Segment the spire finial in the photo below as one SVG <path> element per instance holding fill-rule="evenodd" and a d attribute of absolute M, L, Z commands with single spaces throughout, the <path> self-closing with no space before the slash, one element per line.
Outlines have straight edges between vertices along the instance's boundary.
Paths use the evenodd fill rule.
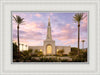
<path fill-rule="evenodd" d="M 50 26 L 50 15 L 48 18 L 48 26 Z"/>

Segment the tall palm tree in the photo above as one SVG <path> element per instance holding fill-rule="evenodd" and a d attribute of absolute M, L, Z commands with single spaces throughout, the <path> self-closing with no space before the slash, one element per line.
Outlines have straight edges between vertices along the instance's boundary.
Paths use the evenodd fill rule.
<path fill-rule="evenodd" d="M 84 44 L 85 40 L 82 40 L 83 49 L 84 51 Z"/>
<path fill-rule="evenodd" d="M 17 50 L 18 48 L 18 57 L 20 54 L 20 49 L 19 36 L 19 25 L 23 23 L 24 21 L 23 22 L 24 18 L 19 17 L 21 16 L 15 15 L 17 16 L 13 16 L 14 19 L 17 24 L 17 36 L 18 46 Z"/>
<path fill-rule="evenodd" d="M 24 44 L 22 44 L 22 52 L 24 49 L 23 48 Z"/>
<path fill-rule="evenodd" d="M 27 47 L 29 46 L 25 45 L 26 46 L 26 50 L 28 50 Z"/>
<path fill-rule="evenodd" d="M 80 23 L 82 19 L 83 21 L 83 13 L 76 13 L 73 18 L 74 18 L 74 21 L 78 23 L 78 56 L 80 52 L 79 53 L 80 41 Z"/>

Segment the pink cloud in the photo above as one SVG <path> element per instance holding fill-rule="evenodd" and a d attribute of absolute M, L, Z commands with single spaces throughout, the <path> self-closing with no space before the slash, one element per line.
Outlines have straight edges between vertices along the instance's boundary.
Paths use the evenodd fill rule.
<path fill-rule="evenodd" d="M 14 13 L 13 16 L 16 16 L 17 15 L 22 17 L 26 19 L 23 20 L 27 19 L 31 18 L 29 19 L 31 19 L 33 15 L 31 14 L 29 14 L 25 13 L 27 14 L 23 13 Z M 27 18 L 28 16 L 29 18 Z"/>
<path fill-rule="evenodd" d="M 29 46 L 38 46 L 42 44 L 43 44 L 43 40 L 36 40 L 24 39 L 20 39 L 20 44 L 24 44 L 23 43 Z M 17 42 L 16 38 L 15 40 L 12 41 L 14 42 L 18 43 Z"/>
<path fill-rule="evenodd" d="M 75 33 L 76 33 L 77 29 L 76 27 L 69 25 L 71 24 L 66 24 L 65 26 L 61 27 L 58 31 L 57 33 L 56 29 L 54 29 L 53 36 L 53 38 L 55 38 L 62 41 L 65 41 L 69 39 L 77 38 L 77 37 Z"/>
<path fill-rule="evenodd" d="M 54 15 L 52 14 L 54 13 L 50 13 L 50 16 Z"/>
<path fill-rule="evenodd" d="M 71 24 L 66 24 L 66 28 L 68 28 L 70 25 Z"/>
<path fill-rule="evenodd" d="M 81 32 L 87 32 L 88 19 L 87 13 L 84 13 L 83 17 L 85 18 L 82 20 L 81 27 Z"/>
<path fill-rule="evenodd" d="M 35 14 L 36 17 L 41 17 L 43 15 L 39 14 Z"/>
<path fill-rule="evenodd" d="M 69 40 L 64 43 L 65 45 L 72 44 L 72 45 L 76 43 L 77 41 L 77 39 L 71 39 Z"/>
<path fill-rule="evenodd" d="M 20 14 L 19 13 L 19 17 L 21 15 L 21 17 L 25 18 L 26 23 L 24 25 L 20 25 L 20 42 L 23 43 L 24 43 L 31 46 L 36 45 L 40 45 L 42 44 L 44 39 L 46 39 L 47 29 L 45 25 L 47 25 L 47 22 L 46 21 L 40 22 L 40 20 L 33 20 L 36 19 L 31 16 L 41 17 L 43 15 L 36 13 L 38 14 L 31 15 L 33 14 L 31 14 L 27 16 L 27 13 L 26 15 L 24 14 Z M 51 17 L 52 15 L 51 24 L 53 24 L 51 28 L 52 28 L 52 32 L 53 40 L 55 40 L 57 44 L 58 42 L 60 46 L 61 45 L 75 45 L 73 44 L 77 45 L 77 34 L 78 36 L 77 31 L 78 31 L 77 27 L 77 24 L 72 25 L 74 24 L 70 23 L 71 24 L 65 24 L 67 23 L 58 18 L 58 16 L 56 16 L 52 13 L 49 14 Z M 81 39 L 87 39 L 87 35 L 86 37 L 87 31 L 87 21 L 88 23 L 87 18 L 86 16 L 82 21 L 81 24 L 80 29 L 81 31 L 79 32 L 83 34 L 81 34 Z M 12 39 L 14 40 L 18 40 L 15 38 L 17 38 L 16 33 L 17 35 L 17 26 L 15 22 L 13 22 L 13 37 L 16 37 Z M 86 13 L 85 13 L 84 16 L 88 14 Z M 32 17 L 32 18 L 30 21 L 29 19 Z M 14 15 L 18 15 L 18 14 L 16 14 Z M 29 18 L 26 17 L 30 16 L 29 17 Z M 47 19 L 47 14 L 46 17 Z M 60 20 L 60 24 L 59 22 Z M 44 22 L 46 23 L 43 23 Z M 57 24 L 59 25 L 56 25 Z"/>
<path fill-rule="evenodd" d="M 36 32 L 37 31 L 38 32 L 39 30 L 39 32 L 43 30 L 45 27 L 43 23 L 29 22 L 31 23 L 24 24 L 26 25 L 21 25 L 20 28 L 20 30 L 22 30 L 26 32 L 31 32 L 32 31 Z"/>
<path fill-rule="evenodd" d="M 87 13 L 84 13 L 83 16 L 84 17 L 82 21 L 83 24 L 82 25 L 83 27 L 87 25 L 88 19 L 87 21 L 88 18 Z"/>
<path fill-rule="evenodd" d="M 82 22 L 83 22 L 82 27 L 86 27 L 87 25 L 87 17 L 83 19 Z"/>
<path fill-rule="evenodd" d="M 20 30 L 19 28 L 20 33 L 19 37 L 20 35 L 20 42 L 31 45 L 37 45 L 41 42 L 39 41 L 43 41 L 44 40 L 43 36 L 46 34 L 43 34 L 43 30 L 45 30 L 44 24 L 42 22 L 38 23 L 34 22 L 29 22 L 31 23 L 27 23 L 24 25 L 20 25 Z M 13 24 L 13 40 L 18 40 L 17 39 L 17 26 L 14 22 Z M 30 42 L 30 40 L 31 40 L 31 41 Z M 17 42 L 18 41 L 16 41 L 16 42 Z M 35 42 L 32 42 L 33 41 Z"/>

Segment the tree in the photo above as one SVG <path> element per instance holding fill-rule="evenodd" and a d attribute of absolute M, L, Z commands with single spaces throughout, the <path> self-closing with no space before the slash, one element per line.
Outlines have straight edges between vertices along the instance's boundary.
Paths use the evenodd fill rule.
<path fill-rule="evenodd" d="M 43 54 L 43 52 L 36 49 L 34 52 L 35 55 L 38 56 L 42 56 Z"/>
<path fill-rule="evenodd" d="M 32 49 L 29 49 L 28 51 L 29 55 L 32 55 Z"/>
<path fill-rule="evenodd" d="M 64 52 L 64 50 L 62 49 L 60 50 L 58 50 L 58 54 L 60 54 L 62 56 Z"/>
<path fill-rule="evenodd" d="M 68 55 L 72 56 L 76 56 L 78 51 L 78 48 L 74 47 L 72 47 L 71 50 L 70 54 Z"/>
<path fill-rule="evenodd" d="M 28 46 L 26 45 L 25 45 L 26 47 L 26 51 Z"/>
<path fill-rule="evenodd" d="M 85 40 L 82 40 L 83 49 L 84 51 L 84 44 Z"/>
<path fill-rule="evenodd" d="M 39 50 L 38 52 L 37 48 L 34 52 L 35 55 L 38 55 Z"/>
<path fill-rule="evenodd" d="M 31 60 L 31 56 L 30 56 L 28 51 L 26 50 L 24 51 L 20 54 L 21 56 L 20 58 L 22 62 L 23 61 Z"/>
<path fill-rule="evenodd" d="M 22 44 L 22 52 L 24 49 L 23 48 L 24 44 Z"/>
<path fill-rule="evenodd" d="M 17 52 L 17 47 L 16 43 L 13 43 L 13 59 L 17 59 L 17 55 L 18 51 Z"/>
<path fill-rule="evenodd" d="M 42 56 L 43 54 L 42 50 L 41 52 L 40 50 L 38 53 L 38 56 Z"/>
<path fill-rule="evenodd" d="M 20 49 L 19 36 L 19 25 L 23 23 L 24 21 L 23 22 L 24 18 L 20 18 L 22 17 L 16 15 L 16 18 L 14 15 L 13 17 L 15 21 L 17 24 L 17 36 L 18 46 L 17 50 L 18 48 L 18 57 L 20 54 Z"/>
<path fill-rule="evenodd" d="M 76 13 L 74 17 L 73 17 L 75 22 L 79 23 L 78 24 L 78 54 L 79 56 L 79 52 L 80 42 L 80 23 L 82 19 L 83 21 L 83 13 Z"/>

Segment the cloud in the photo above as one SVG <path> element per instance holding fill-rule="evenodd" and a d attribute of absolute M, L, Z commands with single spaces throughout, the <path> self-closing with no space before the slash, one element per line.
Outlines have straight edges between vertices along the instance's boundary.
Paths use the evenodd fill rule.
<path fill-rule="evenodd" d="M 46 29 L 43 23 L 42 22 L 38 23 L 34 22 L 29 22 L 31 23 L 28 23 L 24 25 L 20 25 L 19 34 L 20 39 L 23 43 L 22 39 L 23 40 L 24 38 L 24 42 L 26 40 L 29 40 L 27 41 L 32 40 L 39 42 L 37 41 L 43 41 L 44 40 L 43 35 L 46 35 L 43 33 L 43 29 L 44 31 Z M 13 29 L 13 40 L 16 40 L 17 38 L 17 32 L 16 25 L 12 25 L 14 26 Z M 30 42 L 31 42 L 32 41 L 30 41 Z"/>
<path fill-rule="evenodd" d="M 70 39 L 63 44 L 67 45 L 70 44 L 71 45 L 75 44 L 77 41 L 77 39 Z"/>
<path fill-rule="evenodd" d="M 51 16 L 53 16 L 53 13 L 48 14 Z"/>
<path fill-rule="evenodd" d="M 31 40 L 25 39 L 21 39 L 20 42 L 20 44 L 24 44 L 30 46 L 39 46 L 40 44 L 40 47 L 42 43 L 43 45 L 43 40 Z M 17 39 L 14 40 L 12 41 L 17 43 Z"/>
<path fill-rule="evenodd" d="M 55 28 L 54 30 L 53 37 L 54 38 L 56 38 L 63 41 L 70 39 L 76 38 L 75 32 L 76 34 L 77 30 L 77 29 L 69 24 L 66 24 L 66 25 L 60 28 L 59 29 L 57 33 Z"/>
<path fill-rule="evenodd" d="M 42 15 L 40 14 L 35 14 L 35 16 L 40 18 Z"/>
<path fill-rule="evenodd" d="M 74 45 L 76 43 L 77 45 L 77 40 L 78 34 L 77 33 L 78 31 L 77 26 L 74 26 L 70 24 L 66 24 L 61 27 L 58 26 L 58 30 L 57 27 L 53 28 L 53 38 L 56 40 L 57 39 L 61 41 L 62 42 L 64 42 L 64 45 Z M 80 39 L 81 42 L 81 39 L 87 39 L 87 35 L 85 34 L 80 35 L 81 38 Z M 87 27 L 84 27 L 84 29 L 87 29 Z M 84 31 L 83 30 L 81 27 L 82 31 Z M 85 31 L 84 33 L 86 33 Z M 56 31 L 56 29 L 57 29 L 57 30 Z M 82 32 L 82 33 L 83 33 L 84 32 Z M 66 41 L 66 42 L 65 43 L 65 41 Z"/>
<path fill-rule="evenodd" d="M 30 31 L 38 32 L 39 30 L 39 32 L 44 29 L 45 29 L 45 27 L 43 23 L 42 22 L 38 22 L 38 23 L 34 21 L 35 22 L 26 23 L 28 24 L 22 25 L 20 26 L 20 30 L 22 30 L 26 32 L 32 32 Z"/>
<path fill-rule="evenodd" d="M 30 14 L 30 15 L 29 19 L 28 16 L 29 14 L 19 14 L 20 15 L 21 15 L 21 17 L 25 18 L 26 23 L 24 25 L 20 25 L 20 42 L 23 43 L 24 43 L 31 46 L 36 45 L 41 45 L 43 44 L 43 40 L 46 39 L 47 30 L 47 26 L 48 22 L 47 15 L 43 16 L 42 14 L 33 13 L 35 14 Z M 50 14 L 53 15 L 50 20 L 51 20 L 51 28 L 53 40 L 55 40 L 57 45 L 69 45 L 78 47 L 77 46 L 77 39 L 78 35 L 77 37 L 78 33 L 77 33 L 78 31 L 77 24 L 73 24 L 71 20 L 69 23 L 68 19 L 67 19 L 63 17 L 58 14 L 54 13 L 54 14 L 52 13 L 47 14 L 50 15 Z M 87 28 L 88 22 L 86 14 L 87 16 L 87 13 L 85 13 L 84 16 L 86 16 L 82 21 L 81 23 L 80 30 L 80 38 L 81 38 L 80 40 L 81 42 L 81 39 L 84 40 L 88 41 L 87 40 Z M 13 40 L 17 40 L 17 25 L 13 20 Z M 39 17 L 38 19 L 35 17 Z M 31 17 L 33 16 L 36 18 Z M 42 15 L 43 17 L 43 18 L 41 17 Z M 71 19 L 73 18 L 68 18 Z M 18 12 L 17 14 L 18 16 Z M 33 20 L 34 18 L 34 22 Z"/>
<path fill-rule="evenodd" d="M 84 37 L 86 38 L 88 33 L 87 31 L 88 29 L 87 30 L 88 26 L 88 17 L 87 13 L 83 13 L 85 14 L 83 15 L 84 19 L 83 19 L 81 24 L 80 27 L 81 37 L 85 38 Z"/>
<path fill-rule="evenodd" d="M 84 13 L 83 17 L 85 18 L 82 20 L 82 27 L 86 27 L 88 22 L 88 17 L 87 13 Z"/>

